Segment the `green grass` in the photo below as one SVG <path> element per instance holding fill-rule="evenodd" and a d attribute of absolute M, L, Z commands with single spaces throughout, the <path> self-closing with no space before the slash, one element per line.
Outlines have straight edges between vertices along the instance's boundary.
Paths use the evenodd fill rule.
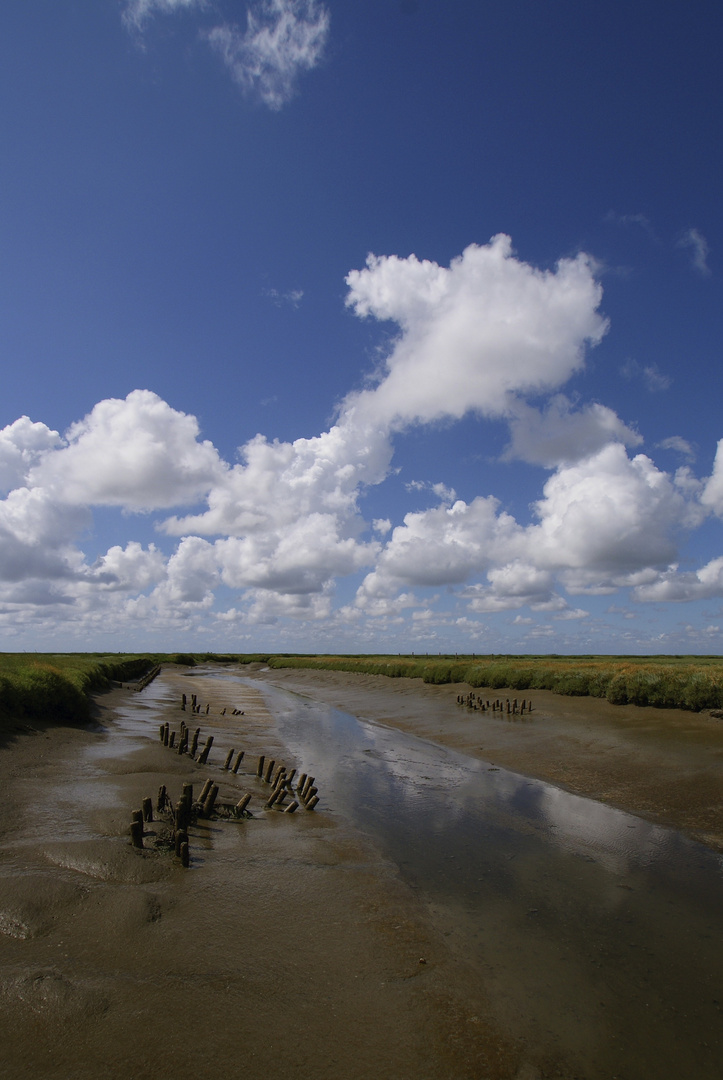
<path fill-rule="evenodd" d="M 117 681 L 136 681 L 158 663 L 173 663 L 189 666 L 208 661 L 227 664 L 261 662 L 273 668 L 307 668 L 420 679 L 431 684 L 465 683 L 473 687 L 519 691 L 546 689 L 558 694 L 601 697 L 614 704 L 630 704 L 693 710 L 723 707 L 723 658 L 715 656 L 514 656 L 510 655 L 472 656 L 357 655 L 223 654 L 204 653 L 144 654 L 8 654 L 0 654 L 0 727 L 12 720 L 30 719 L 74 723 L 87 721 L 91 715 L 90 694 Z"/>
<path fill-rule="evenodd" d="M 523 690 L 546 689 L 558 694 L 604 698 L 614 704 L 631 704 L 667 708 L 680 708 L 694 711 L 723 707 L 723 658 L 712 656 L 661 656 L 657 657 L 603 656 L 524 656 L 445 657 L 383 656 L 272 656 L 266 659 L 270 667 L 287 667 L 345 671 L 396 677 L 420 678 L 431 684 L 464 683 L 476 688 Z"/>

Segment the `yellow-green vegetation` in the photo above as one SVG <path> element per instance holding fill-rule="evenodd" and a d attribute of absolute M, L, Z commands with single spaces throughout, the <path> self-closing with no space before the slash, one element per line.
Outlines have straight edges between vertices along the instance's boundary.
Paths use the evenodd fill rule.
<path fill-rule="evenodd" d="M 272 667 L 312 668 L 401 677 L 421 677 L 426 683 L 466 683 L 472 687 L 505 688 L 518 691 L 544 689 L 560 694 L 600 697 L 614 704 L 631 704 L 667 708 L 681 708 L 695 711 L 723 706 L 723 658 L 711 656 L 507 656 L 494 655 L 482 657 L 440 656 L 434 658 L 409 656 L 257 656 L 252 659 L 263 659 Z"/>
<path fill-rule="evenodd" d="M 0 719 L 44 719 L 56 722 L 76 722 L 86 720 L 90 717 L 89 692 L 108 686 L 114 680 L 140 678 L 153 664 L 152 658 L 137 656 L 107 656 L 92 654 L 0 654 Z"/>

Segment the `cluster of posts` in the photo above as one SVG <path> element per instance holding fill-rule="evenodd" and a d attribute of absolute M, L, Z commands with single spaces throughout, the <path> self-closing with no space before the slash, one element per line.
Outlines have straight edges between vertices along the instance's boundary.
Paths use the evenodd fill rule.
<path fill-rule="evenodd" d="M 172 824 L 171 836 L 175 853 L 185 868 L 190 865 L 188 827 L 200 818 L 222 817 L 232 819 L 252 817 L 248 807 L 252 797 L 248 792 L 236 804 L 218 801 L 220 786 L 211 779 L 206 779 L 198 799 L 193 800 L 193 784 L 185 783 L 180 800 L 174 805 L 165 786 L 160 787 L 156 803 L 156 813 Z M 258 760 L 256 778 L 271 788 L 263 808 L 293 814 L 300 806 L 312 812 L 320 800 L 313 775 L 301 774 L 295 786 L 296 769 L 287 770 L 286 766 L 262 755 Z M 171 730 L 169 722 L 159 725 L 159 736 L 162 744 L 180 755 L 188 754 L 200 765 L 206 765 L 214 742 L 214 736 L 208 736 L 199 752 L 201 730 L 199 726 L 192 731 L 182 719 L 178 732 Z M 142 808 L 133 813 L 130 828 L 131 843 L 138 848 L 143 848 L 144 824 L 153 821 L 153 800 L 149 796 L 143 800 Z M 237 775 L 244 757 L 244 751 L 230 748 L 220 769 Z M 183 711 L 189 706 L 194 714 L 201 711 L 195 694 L 189 702 L 184 693 L 182 700 Z M 242 711 L 234 708 L 233 715 L 243 715 Z"/>
<path fill-rule="evenodd" d="M 473 710 L 485 712 L 487 711 L 504 713 L 512 715 L 517 714 L 521 715 L 532 712 L 532 702 L 524 699 L 518 705 L 518 699 L 497 699 L 492 702 L 470 692 L 468 695 L 457 695 L 457 703 Z"/>
<path fill-rule="evenodd" d="M 301 803 L 306 810 L 313 811 L 319 800 L 318 789 L 315 785 L 315 777 L 302 773 L 297 783 L 294 799 L 294 781 L 296 770 L 287 771 L 284 765 L 277 766 L 274 759 L 267 760 L 263 754 L 259 759 L 257 769 L 257 777 L 271 787 L 271 793 L 265 805 L 267 809 L 275 808 L 287 813 L 294 813 Z M 285 799 L 291 795 L 291 802 L 284 807 Z"/>

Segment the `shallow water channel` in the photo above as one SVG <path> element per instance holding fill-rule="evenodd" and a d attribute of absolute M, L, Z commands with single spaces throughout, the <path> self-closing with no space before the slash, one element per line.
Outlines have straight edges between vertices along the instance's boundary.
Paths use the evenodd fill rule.
<path fill-rule="evenodd" d="M 315 776 L 321 798 L 318 810 L 342 817 L 367 836 L 412 887 L 463 968 L 472 975 L 493 1014 L 547 1076 L 616 1080 L 717 1080 L 723 1073 L 723 857 L 680 834 L 386 726 L 361 720 L 325 704 L 227 671 L 197 672 L 223 684 L 225 700 L 233 702 L 234 686 L 260 690 L 298 770 Z M 135 736 L 141 742 L 171 700 L 162 678 L 144 690 L 142 707 L 120 708 L 121 727 L 107 737 L 127 753 Z M 229 736 L 239 738 L 229 715 Z M 108 742 L 97 753 L 114 753 Z M 555 1062 L 565 1063 L 564 1072 L 556 1073 Z"/>
<path fill-rule="evenodd" d="M 363 722 L 339 710 L 254 680 L 275 717 L 280 737 L 294 755 L 300 771 L 315 775 L 322 798 L 320 809 L 343 815 L 372 839 L 418 893 L 461 961 L 477 970 L 499 1020 L 543 1057 L 567 1059 L 586 1077 L 651 1078 L 720 1077 L 723 1067 L 723 932 L 723 858 L 679 834 L 600 804 L 375 723 Z"/>

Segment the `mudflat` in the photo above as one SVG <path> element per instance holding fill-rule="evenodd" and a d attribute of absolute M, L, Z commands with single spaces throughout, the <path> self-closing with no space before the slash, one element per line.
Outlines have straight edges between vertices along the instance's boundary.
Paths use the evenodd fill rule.
<path fill-rule="evenodd" d="M 610 705 L 607 701 L 588 697 L 565 697 L 545 691 L 473 690 L 481 698 L 532 700 L 532 712 L 510 716 L 506 712 L 474 711 L 457 704 L 457 696 L 465 696 L 473 689 L 465 684 L 432 686 L 415 679 L 298 669 L 256 671 L 256 677 L 325 702 L 361 718 L 392 726 L 497 765 L 550 783 L 689 834 L 709 846 L 723 851 L 723 722 L 709 713 Z"/>
<path fill-rule="evenodd" d="M 532 693 L 533 710 L 524 721 L 468 710 L 455 702 L 468 687 L 431 686 L 412 680 L 295 670 L 268 671 L 240 669 L 252 679 L 230 691 L 222 682 L 170 668 L 145 692 L 121 689 L 99 696 L 97 730 L 35 726 L 5 731 L 0 749 L 0 1066 L 13 1077 L 161 1080 L 179 1075 L 263 1078 L 276 1071 L 303 1080 L 393 1080 L 533 1080 L 580 1075 L 573 1064 L 549 1047 L 531 1046 L 499 1024 L 483 983 L 454 951 L 397 869 L 340 817 L 299 809 L 294 815 L 264 809 L 269 789 L 255 775 L 259 754 L 293 767 L 254 680 L 266 681 L 367 718 L 680 828 L 723 850 L 721 795 L 723 725 L 709 716 L 610 706 L 603 702 Z M 250 792 L 253 819 L 200 821 L 191 830 L 191 868 L 156 847 L 165 822 L 148 822 L 142 852 L 129 846 L 129 814 L 164 783 L 175 800 L 187 781 L 198 790 L 207 776 L 220 785 L 220 801 L 231 803 Z M 206 768 L 160 744 L 157 726 L 166 720 L 176 729 L 182 718 L 216 740 Z M 209 706 L 196 720 L 179 708 L 183 692 Z M 228 749 L 244 749 L 244 760 L 235 776 L 221 768 Z"/>

